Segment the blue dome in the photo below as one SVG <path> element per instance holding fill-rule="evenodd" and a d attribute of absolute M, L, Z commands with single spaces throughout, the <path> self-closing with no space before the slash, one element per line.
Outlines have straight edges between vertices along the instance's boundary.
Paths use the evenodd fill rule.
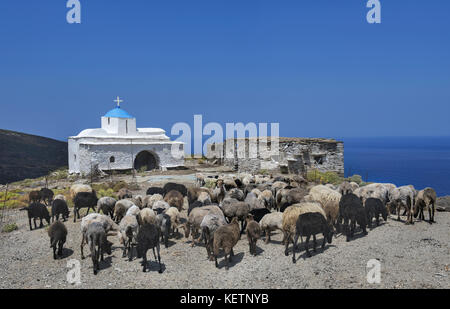
<path fill-rule="evenodd" d="M 120 108 L 121 107 L 116 107 L 108 112 L 104 117 L 108 117 L 123 118 L 135 118 L 129 114 L 125 111 Z"/>

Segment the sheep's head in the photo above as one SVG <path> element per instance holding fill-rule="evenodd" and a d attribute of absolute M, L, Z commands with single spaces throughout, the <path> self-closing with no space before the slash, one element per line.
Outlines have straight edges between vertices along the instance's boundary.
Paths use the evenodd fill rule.
<path fill-rule="evenodd" d="M 187 223 L 184 223 L 178 226 L 178 227 L 183 229 L 184 231 L 185 238 L 188 238 L 190 234 L 190 228 L 189 223 L 185 222 Z"/>
<path fill-rule="evenodd" d="M 248 223 L 254 220 L 254 218 L 252 214 L 248 214 L 246 218 L 246 222 Z"/>

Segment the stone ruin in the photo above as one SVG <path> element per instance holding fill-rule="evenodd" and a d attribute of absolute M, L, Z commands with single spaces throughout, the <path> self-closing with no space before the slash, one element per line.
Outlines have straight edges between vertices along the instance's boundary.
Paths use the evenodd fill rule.
<path fill-rule="evenodd" d="M 335 172 L 340 176 L 344 176 L 344 146 L 342 141 L 337 141 L 333 139 L 317 138 L 288 138 L 284 137 L 276 138 L 258 137 L 260 138 L 240 138 L 228 139 L 221 143 L 216 143 L 207 145 L 207 158 L 215 160 L 220 164 L 229 167 L 238 172 L 260 173 L 261 171 L 297 174 L 306 174 L 308 170 L 316 169 L 322 172 L 326 172 L 330 171 Z"/>

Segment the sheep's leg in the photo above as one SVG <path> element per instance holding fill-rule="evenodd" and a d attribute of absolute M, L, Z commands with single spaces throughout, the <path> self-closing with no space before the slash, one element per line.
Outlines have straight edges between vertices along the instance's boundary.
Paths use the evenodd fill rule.
<path fill-rule="evenodd" d="M 160 248 L 159 244 L 157 244 L 157 248 L 155 249 L 157 249 L 158 259 L 159 267 L 159 271 L 157 272 L 162 273 L 162 267 L 160 255 Z"/>
<path fill-rule="evenodd" d="M 217 269 L 218 267 L 217 256 L 215 253 L 214 255 L 215 265 Z"/>
<path fill-rule="evenodd" d="M 128 244 L 126 240 L 124 242 L 123 253 L 122 258 L 125 258 L 127 256 L 127 252 Z"/>
<path fill-rule="evenodd" d="M 74 214 L 74 218 L 73 222 L 76 222 L 76 206 L 74 206 L 74 211 L 73 209 Z"/>
<path fill-rule="evenodd" d="M 299 236 L 298 232 L 297 234 L 296 232 L 294 239 L 294 245 L 292 261 L 295 265 L 296 262 L 295 253 L 296 252 L 295 248 L 296 248 Z"/>
<path fill-rule="evenodd" d="M 307 256 L 310 257 L 311 257 L 311 254 L 309 250 L 308 251 L 308 246 L 311 235 L 308 235 L 306 239 L 305 247 Z"/>
<path fill-rule="evenodd" d="M 81 252 L 81 259 L 85 259 L 84 253 L 83 249 L 85 244 L 85 238 L 86 237 L 82 236 L 82 240 L 80 248 Z"/>
<path fill-rule="evenodd" d="M 323 238 L 322 247 L 321 245 L 322 251 L 325 247 L 326 243 L 326 236 L 324 232 L 323 234 Z"/>
<path fill-rule="evenodd" d="M 37 229 L 36 218 L 37 217 L 33 218 L 34 226 L 35 229 Z"/>
<path fill-rule="evenodd" d="M 56 251 L 57 249 L 55 244 L 53 247 L 52 245 L 53 253 L 53 257 L 55 261 L 57 258 Z"/>
<path fill-rule="evenodd" d="M 317 246 L 316 237 L 314 233 L 313 238 L 313 251 L 316 252 L 317 252 L 316 247 Z"/>
<path fill-rule="evenodd" d="M 366 228 L 366 227 L 364 224 L 362 227 L 361 225 L 363 232 L 363 234 L 366 235 L 368 234 Z"/>
<path fill-rule="evenodd" d="M 428 209 L 429 215 L 429 224 L 432 224 L 433 223 L 432 214 L 431 208 L 429 205 Z"/>
<path fill-rule="evenodd" d="M 58 246 L 59 244 L 58 251 L 58 256 L 62 257 L 63 253 L 62 254 L 63 248 L 63 242 L 61 241 L 59 241 Z"/>
<path fill-rule="evenodd" d="M 132 261 L 132 252 L 133 254 L 132 250 L 133 246 L 132 248 L 132 238 L 129 238 L 128 243 L 128 260 L 131 261 Z"/>
<path fill-rule="evenodd" d="M 97 249 L 95 249 L 95 245 L 92 245 L 91 243 L 91 249 L 93 248 L 94 250 L 94 252 L 91 251 L 91 257 L 93 264 L 93 271 L 94 275 L 97 275 L 97 266 L 98 260 L 97 256 L 99 249 L 100 251 L 100 247 L 99 244 Z"/>
<path fill-rule="evenodd" d="M 348 223 L 349 219 L 347 218 L 345 218 L 344 221 L 344 232 L 346 236 L 346 240 L 347 242 L 350 241 L 350 232 L 349 221 Z"/>
<path fill-rule="evenodd" d="M 289 234 L 286 235 L 285 246 L 285 256 L 288 256 L 288 248 L 289 244 L 290 236 Z"/>
<path fill-rule="evenodd" d="M 30 231 L 32 231 L 32 226 L 31 219 L 29 216 L 29 223 Z"/>
<path fill-rule="evenodd" d="M 282 230 L 283 234 L 283 238 L 281 243 L 284 244 L 285 244 L 286 238 L 286 232 Z"/>
<path fill-rule="evenodd" d="M 432 209 L 432 217 L 431 222 L 435 223 L 433 222 L 436 222 L 434 220 L 435 210 L 435 206 L 434 202 L 431 203 Z"/>
<path fill-rule="evenodd" d="M 146 272 L 147 268 L 147 251 L 144 251 L 143 258 L 143 263 L 142 261 L 143 268 L 143 272 Z"/>
<path fill-rule="evenodd" d="M 235 254 L 232 254 L 232 247 L 231 250 L 225 249 L 225 258 L 226 265 L 225 267 L 227 271 L 229 268 L 229 262 L 232 261 L 232 256 Z"/>

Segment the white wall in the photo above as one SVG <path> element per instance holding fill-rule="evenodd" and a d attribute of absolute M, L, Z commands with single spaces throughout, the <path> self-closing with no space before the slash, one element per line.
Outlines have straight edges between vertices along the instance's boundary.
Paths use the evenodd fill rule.
<path fill-rule="evenodd" d="M 179 159 L 175 159 L 172 155 L 171 151 L 172 143 L 165 143 L 163 144 L 135 145 L 89 145 L 81 144 L 79 148 L 79 169 L 73 172 L 89 173 L 92 167 L 98 164 L 99 168 L 103 170 L 108 170 L 108 168 L 114 170 L 123 170 L 133 168 L 135 159 L 139 152 L 146 150 L 156 154 L 159 163 L 159 167 L 171 167 L 184 166 L 184 155 Z M 110 156 L 114 156 L 116 162 L 110 163 Z"/>

